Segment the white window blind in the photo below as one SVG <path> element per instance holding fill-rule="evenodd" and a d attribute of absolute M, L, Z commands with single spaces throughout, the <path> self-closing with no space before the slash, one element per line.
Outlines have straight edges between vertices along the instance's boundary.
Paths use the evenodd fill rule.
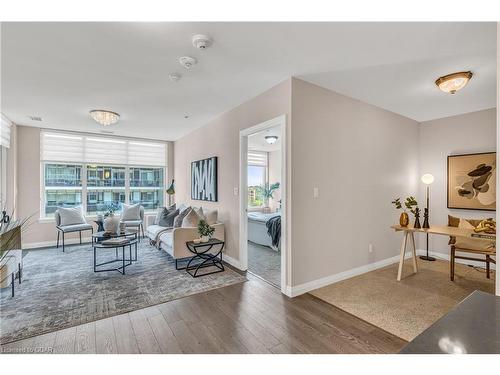
<path fill-rule="evenodd" d="M 268 154 L 267 152 L 257 151 L 248 151 L 248 165 L 257 166 L 263 166 L 267 167 L 268 163 Z"/>
<path fill-rule="evenodd" d="M 2 146 L 8 148 L 10 147 L 11 127 L 11 122 L 2 114 L 1 113 L 0 126 L 0 146 Z"/>
<path fill-rule="evenodd" d="M 43 161 L 62 162 L 71 162 L 101 164 L 113 164 L 135 166 L 166 166 L 166 147 L 165 143 L 142 141 L 129 140 L 116 137 L 100 137 L 93 135 L 85 135 L 47 131 L 43 131 L 41 139 L 41 157 Z"/>

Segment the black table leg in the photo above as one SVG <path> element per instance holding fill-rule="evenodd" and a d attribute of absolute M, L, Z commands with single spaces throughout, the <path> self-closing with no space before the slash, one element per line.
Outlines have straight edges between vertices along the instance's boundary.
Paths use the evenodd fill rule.
<path fill-rule="evenodd" d="M 15 277 L 13 272 L 11 275 L 11 297 L 13 298 L 15 294 Z"/>

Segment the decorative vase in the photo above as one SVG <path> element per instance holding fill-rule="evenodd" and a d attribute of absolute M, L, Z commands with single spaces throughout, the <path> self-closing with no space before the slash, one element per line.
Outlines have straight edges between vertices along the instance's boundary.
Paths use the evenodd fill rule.
<path fill-rule="evenodd" d="M 422 227 L 422 228 L 427 229 L 431 228 L 430 227 L 429 222 L 429 212 L 428 208 L 424 208 L 424 221 Z"/>
<path fill-rule="evenodd" d="M 420 220 L 420 211 L 417 207 L 415 210 L 415 221 L 414 228 L 419 229 L 421 228 Z"/>
<path fill-rule="evenodd" d="M 407 213 L 406 212 L 402 212 L 400 216 L 399 221 L 401 227 L 407 227 L 409 223 L 409 217 Z"/>
<path fill-rule="evenodd" d="M 200 242 L 205 243 L 209 241 L 210 239 L 210 237 L 206 236 L 201 236 L 200 238 Z"/>
<path fill-rule="evenodd" d="M 116 218 L 114 214 L 110 214 L 105 218 L 104 223 L 104 230 L 106 233 L 113 234 L 117 234 L 118 229 L 119 225 L 119 219 L 117 216 Z"/>

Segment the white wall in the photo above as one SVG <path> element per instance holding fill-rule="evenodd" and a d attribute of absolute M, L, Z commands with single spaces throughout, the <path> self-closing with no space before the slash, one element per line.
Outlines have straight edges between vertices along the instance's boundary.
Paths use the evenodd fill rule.
<path fill-rule="evenodd" d="M 418 169 L 418 122 L 322 88 L 298 79 L 292 79 L 292 273 L 292 285 L 296 286 L 377 262 L 397 255 L 402 237 L 389 228 L 397 221 L 399 215 L 390 203 L 396 197 L 417 193 Z M 313 199 L 313 187 L 319 187 L 319 199 Z M 369 244 L 373 244 L 373 253 L 368 252 Z"/>
<path fill-rule="evenodd" d="M 495 212 L 490 211 L 447 209 L 447 155 L 482 152 L 494 152 L 496 148 L 496 108 L 440 119 L 420 123 L 418 140 L 419 146 L 419 177 L 425 173 L 430 173 L 436 178 L 431 186 L 430 217 L 430 223 L 436 225 L 446 225 L 448 215 L 470 218 L 478 218 L 495 217 Z M 448 238 L 441 236 L 429 236 L 429 250 L 449 255 Z M 420 183 L 419 199 L 422 208 L 425 204 L 425 185 Z M 424 237 L 420 235 L 419 248 L 424 250 L 426 246 Z"/>
<path fill-rule="evenodd" d="M 272 151 L 268 152 L 268 167 L 269 183 L 270 185 L 279 182 L 281 185 L 281 150 Z M 269 206 L 273 212 L 277 210 L 280 206 L 279 201 L 281 198 L 281 187 L 273 192 L 273 197 L 274 198 L 270 199 Z"/>

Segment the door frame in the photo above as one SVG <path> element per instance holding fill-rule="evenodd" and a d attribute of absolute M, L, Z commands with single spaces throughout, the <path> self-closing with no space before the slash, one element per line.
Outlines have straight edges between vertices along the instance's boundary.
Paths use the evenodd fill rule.
<path fill-rule="evenodd" d="M 281 220 L 281 292 L 286 295 L 290 296 L 291 264 L 291 243 L 289 235 L 289 212 L 290 214 L 289 199 L 290 196 L 288 178 L 288 170 L 290 170 L 290 161 L 287 156 L 288 155 L 287 122 L 286 115 L 281 115 L 274 118 L 251 127 L 241 130 L 239 143 L 240 153 L 240 192 L 239 196 L 240 202 L 239 233 L 240 246 L 239 247 L 239 256 L 241 269 L 246 271 L 248 268 L 248 249 L 247 242 L 248 238 L 247 197 L 248 185 L 247 166 L 248 136 L 276 126 L 281 126 L 281 181 L 280 185 L 282 205 Z"/>

